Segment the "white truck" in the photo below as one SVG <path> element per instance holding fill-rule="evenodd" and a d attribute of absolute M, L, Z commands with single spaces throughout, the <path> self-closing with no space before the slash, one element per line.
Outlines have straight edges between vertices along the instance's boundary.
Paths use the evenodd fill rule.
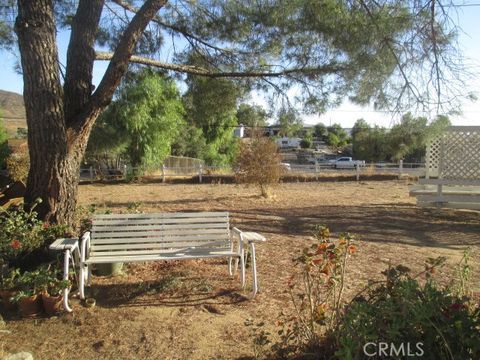
<path fill-rule="evenodd" d="M 360 167 L 364 167 L 365 165 L 365 161 L 363 160 L 353 160 L 352 157 L 341 157 L 336 159 L 329 162 L 332 167 L 338 169 L 352 169 L 356 167 L 357 165 Z"/>

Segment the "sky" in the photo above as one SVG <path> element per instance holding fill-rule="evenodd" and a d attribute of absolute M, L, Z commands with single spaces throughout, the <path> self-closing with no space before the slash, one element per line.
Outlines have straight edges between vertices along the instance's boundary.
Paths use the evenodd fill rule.
<path fill-rule="evenodd" d="M 469 0 L 467 1 L 455 1 L 456 4 L 467 5 L 455 9 L 456 14 L 454 19 L 462 30 L 459 37 L 460 46 L 467 63 L 471 65 L 471 71 L 476 74 L 473 80 L 469 85 L 469 90 L 475 92 L 480 99 L 480 28 L 478 24 L 480 17 L 480 0 Z M 321 122 L 327 125 L 338 123 L 347 128 L 351 128 L 357 119 L 364 118 L 369 124 L 390 127 L 399 121 L 399 117 L 388 113 L 376 111 L 372 108 L 356 106 L 346 101 L 339 107 L 319 116 L 317 115 L 307 116 L 303 118 L 305 124 L 312 125 Z M 23 90 L 22 76 L 15 72 L 14 67 L 17 59 L 11 54 L 1 50 L 0 55 L 0 89 L 21 94 Z M 480 126 L 480 100 L 474 103 L 464 102 L 462 115 L 449 117 L 453 125 L 464 126 Z M 58 34 L 58 40 L 61 63 L 66 64 L 65 55 L 69 32 L 63 31 Z M 98 84 L 107 66 L 107 62 L 95 62 L 94 73 L 94 85 Z M 262 99 L 254 96 L 252 102 L 263 105 Z"/>

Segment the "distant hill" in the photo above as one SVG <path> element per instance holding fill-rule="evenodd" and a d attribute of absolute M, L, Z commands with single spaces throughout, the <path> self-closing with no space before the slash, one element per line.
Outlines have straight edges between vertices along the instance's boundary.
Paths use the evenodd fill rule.
<path fill-rule="evenodd" d="M 9 135 L 12 137 L 17 133 L 17 128 L 21 127 L 26 128 L 26 119 L 24 103 L 22 95 L 8 91 L 0 90 L 0 109 L 1 117 Z"/>

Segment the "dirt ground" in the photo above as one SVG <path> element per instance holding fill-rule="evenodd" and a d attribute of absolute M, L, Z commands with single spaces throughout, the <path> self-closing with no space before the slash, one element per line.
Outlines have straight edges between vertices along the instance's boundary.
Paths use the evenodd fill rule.
<path fill-rule="evenodd" d="M 253 332 L 249 322 L 265 321 L 265 329 L 274 332 L 280 311 L 289 312 L 292 308 L 285 290 L 288 279 L 294 270 L 292 258 L 311 242 L 310 231 L 315 224 L 326 224 L 336 236 L 339 232 L 348 231 L 358 236 L 358 251 L 351 260 L 347 288 L 347 296 L 370 279 L 380 279 L 380 272 L 390 265 L 402 264 L 421 271 L 427 257 L 446 256 L 448 265 L 437 274 L 440 278 L 449 279 L 465 248 L 469 246 L 474 250 L 472 263 L 477 265 L 473 275 L 473 288 L 480 289 L 480 212 L 416 208 L 415 199 L 408 196 L 408 183 L 403 181 L 335 182 L 284 183 L 274 190 L 274 199 L 261 198 L 257 189 L 231 184 L 119 184 L 113 185 L 93 184 L 80 186 L 80 203 L 84 205 L 96 204 L 98 211 L 130 212 L 134 210 L 147 212 L 202 211 L 230 211 L 231 224 L 243 230 L 260 232 L 266 236 L 267 242 L 257 246 L 257 258 L 260 292 L 251 300 L 248 285 L 246 291 L 240 288 L 238 275 L 229 278 L 225 260 L 207 260 L 127 265 L 123 274 L 114 278 L 95 277 L 90 294 L 98 301 L 94 308 L 83 307 L 77 299 L 71 299 L 75 312 L 51 318 L 22 319 L 13 314 L 4 314 L 7 332 L 0 332 L 0 356 L 19 351 L 31 351 L 36 359 L 247 359 L 253 357 Z"/>

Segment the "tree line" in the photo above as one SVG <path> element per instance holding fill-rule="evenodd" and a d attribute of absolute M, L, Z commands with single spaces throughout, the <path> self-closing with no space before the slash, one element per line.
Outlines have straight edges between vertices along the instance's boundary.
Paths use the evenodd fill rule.
<path fill-rule="evenodd" d="M 99 118 L 92 131 L 86 153 L 86 161 L 98 161 L 120 157 L 134 168 L 138 168 L 161 164 L 167 155 L 185 156 L 203 159 L 210 166 L 230 166 L 238 149 L 237 139 L 233 137 L 233 129 L 240 123 L 250 128 L 264 129 L 272 114 L 260 106 L 243 102 L 246 90 L 230 79 L 217 79 L 194 77 L 188 78 L 186 91 L 181 95 L 175 80 L 164 73 L 147 69 L 129 73 L 120 86 L 113 102 Z M 280 137 L 302 137 L 301 148 L 312 148 L 315 139 L 337 150 L 350 145 L 352 156 L 370 162 L 404 160 L 410 162 L 420 162 L 424 156 L 426 141 L 451 123 L 446 116 L 439 116 L 430 123 L 426 117 L 415 117 L 408 112 L 390 129 L 378 126 L 370 126 L 365 119 L 358 119 L 349 134 L 338 122 L 330 126 L 319 123 L 307 131 L 298 112 L 292 109 L 283 109 L 278 112 L 275 124 Z"/>
<path fill-rule="evenodd" d="M 427 0 L 415 1 L 266 1 L 217 0 L 169 2 L 162 0 L 128 1 L 120 0 L 104 1 L 0 0 L 0 47 L 18 52 L 23 76 L 30 162 L 25 203 L 32 204 L 40 197 L 43 201 L 37 207 L 39 216 L 51 222 L 68 223 L 72 221 L 76 207 L 80 165 L 83 160 L 91 132 L 96 122 L 115 97 L 117 90 L 134 63 L 159 68 L 184 81 L 193 94 L 216 78 L 220 90 L 226 78 L 266 94 L 273 105 L 289 103 L 311 114 L 319 114 L 346 98 L 360 105 L 373 104 L 380 109 L 396 110 L 434 108 L 440 113 L 456 110 L 460 100 L 471 95 L 465 89 L 465 70 L 455 43 L 457 28 L 441 5 Z M 198 98 L 187 96 L 184 102 L 185 113 L 197 109 L 188 118 L 189 124 L 202 131 L 206 146 L 206 157 L 228 159 L 229 140 L 225 134 L 226 126 L 216 126 L 207 115 L 222 115 L 226 125 L 236 113 L 224 110 L 230 99 L 223 94 L 214 97 L 202 92 L 206 105 L 200 106 Z M 60 64 L 57 34 L 67 29 L 70 33 L 65 64 Z M 93 83 L 93 66 L 96 61 L 110 61 L 97 87 Z M 122 145 L 136 149 L 151 135 L 137 128 L 143 139 L 125 140 Z M 149 146 L 141 155 L 148 161 L 156 151 Z M 209 120 L 201 125 L 196 122 L 196 115 Z M 173 110 L 162 104 L 164 114 Z M 168 127 L 167 133 L 180 130 Z M 201 138 L 199 130 L 190 130 Z"/>
<path fill-rule="evenodd" d="M 338 123 L 327 127 L 322 123 L 316 124 L 311 131 L 307 132 L 301 142 L 302 148 L 309 148 L 313 146 L 313 140 L 321 141 L 330 146 L 337 149 L 344 149 L 347 145 L 351 146 L 351 154 L 354 158 L 364 160 L 368 162 L 390 161 L 423 162 L 428 141 L 451 125 L 449 118 L 441 114 L 431 121 L 426 117 L 415 117 L 410 113 L 406 113 L 401 118 L 391 129 L 379 126 L 372 126 L 364 119 L 357 119 L 349 135 Z"/>

